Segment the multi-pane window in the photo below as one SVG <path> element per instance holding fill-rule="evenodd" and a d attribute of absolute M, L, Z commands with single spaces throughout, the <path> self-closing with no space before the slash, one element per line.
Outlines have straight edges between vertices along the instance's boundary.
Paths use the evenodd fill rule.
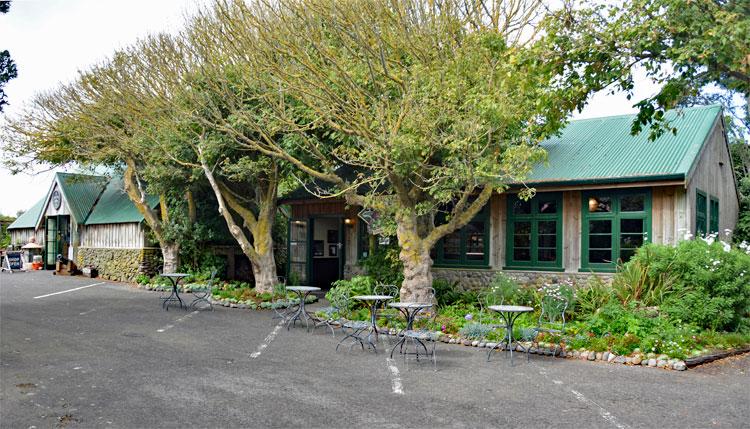
<path fill-rule="evenodd" d="M 719 233 L 719 202 L 718 198 L 711 196 L 709 202 L 709 232 L 717 234 Z"/>
<path fill-rule="evenodd" d="M 708 200 L 706 194 L 699 190 L 696 190 L 696 216 L 695 233 L 696 237 L 703 236 L 708 232 L 707 217 L 707 206 Z"/>
<path fill-rule="evenodd" d="M 583 194 L 582 239 L 582 267 L 586 269 L 613 269 L 618 261 L 626 262 L 633 256 L 638 248 L 648 241 L 651 216 L 650 210 L 651 202 L 651 193 L 643 189 L 634 191 L 600 192 L 591 192 Z"/>
<path fill-rule="evenodd" d="M 489 207 L 485 206 L 480 213 L 466 225 L 462 228 L 451 233 L 443 237 L 432 249 L 431 255 L 436 265 L 460 266 L 463 265 L 485 266 L 489 264 Z"/>
<path fill-rule="evenodd" d="M 514 195 L 508 196 L 508 212 L 506 254 L 506 267 L 511 268 L 562 268 L 562 204 L 561 193 L 541 193 L 526 202 Z"/>

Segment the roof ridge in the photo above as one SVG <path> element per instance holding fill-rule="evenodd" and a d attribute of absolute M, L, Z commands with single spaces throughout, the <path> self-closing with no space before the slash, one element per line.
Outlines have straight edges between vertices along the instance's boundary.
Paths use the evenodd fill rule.
<path fill-rule="evenodd" d="M 606 119 L 627 118 L 633 118 L 637 115 L 637 111 L 636 113 L 610 115 L 576 119 L 570 119 L 569 122 L 580 122 L 602 120 Z M 665 113 L 675 112 L 679 110 L 682 111 L 707 110 L 713 108 L 721 108 L 722 106 L 717 103 L 712 103 L 714 104 L 699 105 L 670 109 L 665 112 Z"/>

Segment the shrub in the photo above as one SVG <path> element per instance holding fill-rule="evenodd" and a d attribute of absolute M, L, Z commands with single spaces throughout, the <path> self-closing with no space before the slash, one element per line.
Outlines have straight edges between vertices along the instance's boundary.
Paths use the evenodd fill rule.
<path fill-rule="evenodd" d="M 433 288 L 435 291 L 435 297 L 439 306 L 444 306 L 451 305 L 459 301 L 461 298 L 462 293 L 457 289 L 457 282 L 451 282 L 445 279 L 438 278 L 433 281 Z"/>
<path fill-rule="evenodd" d="M 333 286 L 326 295 L 326 299 L 330 302 L 334 294 L 342 294 L 349 297 L 359 295 L 366 295 L 371 294 L 376 282 L 371 276 L 354 276 L 349 280 L 341 279 L 333 283 Z"/>
<path fill-rule="evenodd" d="M 489 291 L 497 297 L 497 305 L 502 303 L 507 304 L 512 302 L 519 290 L 519 286 L 516 280 L 501 272 L 498 272 L 493 278 L 489 285 Z"/>
<path fill-rule="evenodd" d="M 604 282 L 599 276 L 592 276 L 588 278 L 587 283 L 583 286 L 578 288 L 576 292 L 577 298 L 575 316 L 580 319 L 587 317 L 595 313 L 609 302 L 612 296 L 612 288 Z"/>
<path fill-rule="evenodd" d="M 661 309 L 675 321 L 695 324 L 700 327 L 718 330 L 735 330 L 742 326 L 742 319 L 748 316 L 750 309 L 750 255 L 725 243 L 699 239 L 692 241 L 682 241 L 675 247 L 651 244 L 642 247 L 628 264 L 640 264 L 647 271 L 649 278 L 655 279 L 673 276 L 673 283 L 661 296 Z"/>
<path fill-rule="evenodd" d="M 640 256 L 619 267 L 612 284 L 613 292 L 623 305 L 632 302 L 639 302 L 645 306 L 658 306 L 662 304 L 665 298 L 670 292 L 676 281 L 676 276 L 671 270 L 670 263 L 666 264 L 663 269 L 649 273 L 649 267 L 652 260 L 656 258 L 655 253 L 651 247 L 646 247 Z"/>
<path fill-rule="evenodd" d="M 492 332 L 494 329 L 492 326 L 484 324 L 476 323 L 467 323 L 459 330 L 459 334 L 464 338 L 478 340 L 486 338 L 488 334 Z"/>
<path fill-rule="evenodd" d="M 360 261 L 360 263 L 369 277 L 373 278 L 376 283 L 389 284 L 400 286 L 403 281 L 403 264 L 399 258 L 400 249 L 395 240 L 392 244 L 376 248 L 374 252 L 367 257 Z"/>

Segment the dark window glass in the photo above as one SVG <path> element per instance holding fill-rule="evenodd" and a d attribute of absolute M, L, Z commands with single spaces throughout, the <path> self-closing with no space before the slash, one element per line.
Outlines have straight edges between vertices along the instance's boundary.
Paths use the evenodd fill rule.
<path fill-rule="evenodd" d="M 612 227 L 611 220 L 589 220 L 589 233 L 612 233 Z"/>
<path fill-rule="evenodd" d="M 626 262 L 630 260 L 635 253 L 637 249 L 622 249 L 620 253 L 620 258 L 622 262 Z"/>
<path fill-rule="evenodd" d="M 538 224 L 538 230 L 539 234 L 556 234 L 556 221 L 539 221 Z"/>
<path fill-rule="evenodd" d="M 515 247 L 530 247 L 531 243 L 531 238 L 530 234 L 514 234 L 513 240 L 514 246 Z"/>
<path fill-rule="evenodd" d="M 620 248 L 634 248 L 642 246 L 644 240 L 642 234 L 621 234 L 620 241 Z"/>
<path fill-rule="evenodd" d="M 645 195 L 641 194 L 637 195 L 625 195 L 621 197 L 620 201 L 621 207 L 620 211 L 627 212 L 637 212 L 645 210 Z"/>
<path fill-rule="evenodd" d="M 554 249 L 539 249 L 538 252 L 538 259 L 539 261 L 548 262 L 554 262 L 556 259 L 556 250 Z"/>
<path fill-rule="evenodd" d="M 546 234 L 542 235 L 540 234 L 538 238 L 538 246 L 541 247 L 553 248 L 556 247 L 556 235 Z"/>
<path fill-rule="evenodd" d="M 443 259 L 448 260 L 458 260 L 460 256 L 460 234 L 458 230 L 444 237 L 443 244 Z"/>
<path fill-rule="evenodd" d="M 514 202 L 513 209 L 513 213 L 516 214 L 531 214 L 531 200 L 528 201 L 518 200 Z"/>
<path fill-rule="evenodd" d="M 589 207 L 589 212 L 595 213 L 594 212 L 612 212 L 612 199 L 609 197 L 603 197 L 593 196 L 589 198 L 588 209 Z"/>
<path fill-rule="evenodd" d="M 591 235 L 589 238 L 589 247 L 592 248 L 600 248 L 598 249 L 611 248 L 612 246 L 612 236 L 609 234 L 602 234 L 600 235 Z"/>
<path fill-rule="evenodd" d="M 553 214 L 557 213 L 557 201 L 553 200 L 548 201 L 540 200 L 538 203 L 538 212 L 542 214 Z"/>
<path fill-rule="evenodd" d="M 466 256 L 468 260 L 484 260 L 485 251 L 484 234 L 484 222 L 478 221 L 473 221 L 468 224 L 466 228 L 466 241 L 467 239 L 466 248 Z"/>
<path fill-rule="evenodd" d="M 589 262 L 594 263 L 610 263 L 612 258 L 611 257 L 611 250 L 607 250 L 589 249 Z"/>
<path fill-rule="evenodd" d="M 514 227 L 514 234 L 531 234 L 531 222 L 515 222 Z"/>
<path fill-rule="evenodd" d="M 526 248 L 514 248 L 513 257 L 514 261 L 529 261 L 531 260 L 531 256 L 530 249 Z"/>
<path fill-rule="evenodd" d="M 644 219 L 621 219 L 620 223 L 620 227 L 621 233 L 642 233 L 644 230 Z"/>

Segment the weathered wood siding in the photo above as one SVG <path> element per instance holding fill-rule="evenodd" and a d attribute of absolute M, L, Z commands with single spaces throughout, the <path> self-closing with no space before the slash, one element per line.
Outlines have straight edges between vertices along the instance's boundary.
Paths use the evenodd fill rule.
<path fill-rule="evenodd" d="M 675 244 L 683 236 L 687 226 L 685 211 L 685 191 L 683 187 L 679 186 L 661 186 L 652 188 L 652 218 L 651 225 L 652 237 L 650 237 L 650 242 L 661 244 Z"/>
<path fill-rule="evenodd" d="M 491 230 L 489 247 L 490 249 L 490 266 L 494 269 L 502 269 L 505 263 L 506 220 L 507 194 L 492 195 L 490 202 L 490 224 Z"/>
<path fill-rule="evenodd" d="M 10 234 L 11 240 L 11 244 L 15 247 L 19 247 L 29 243 L 31 237 L 35 237 L 36 243 L 44 245 L 44 230 L 40 228 L 40 229 L 34 232 L 34 228 L 25 228 L 21 229 L 13 229 L 8 231 Z"/>
<path fill-rule="evenodd" d="M 699 189 L 710 197 L 719 198 L 719 230 L 722 234 L 725 229 L 734 230 L 738 218 L 739 208 L 737 191 L 732 170 L 732 165 L 724 133 L 723 123 L 719 117 L 716 122 L 712 131 L 701 153 L 688 178 L 686 198 L 686 209 L 688 225 L 688 230 L 695 235 L 696 223 L 695 219 L 696 213 L 696 190 Z M 710 211 L 706 211 L 708 215 L 707 225 L 710 225 Z"/>
<path fill-rule="evenodd" d="M 562 251 L 563 267 L 566 272 L 577 272 L 581 265 L 581 223 L 582 197 L 580 191 L 565 191 L 563 194 L 563 212 Z"/>
<path fill-rule="evenodd" d="M 119 224 L 87 225 L 81 229 L 81 246 L 91 248 L 141 248 L 145 247 L 145 232 L 141 223 L 123 223 Z"/>
<path fill-rule="evenodd" d="M 291 207 L 293 219 L 303 219 L 317 215 L 330 215 L 339 214 L 343 215 L 346 211 L 346 205 L 344 202 L 334 201 L 323 201 L 321 202 L 309 202 L 302 204 L 292 204 Z"/>

